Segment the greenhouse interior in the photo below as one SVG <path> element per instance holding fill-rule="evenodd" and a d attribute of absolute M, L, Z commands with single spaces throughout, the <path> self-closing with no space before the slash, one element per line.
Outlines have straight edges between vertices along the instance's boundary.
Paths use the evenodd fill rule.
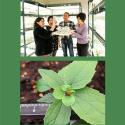
<path fill-rule="evenodd" d="M 76 15 L 81 12 L 82 12 L 86 13 L 87 17 L 86 22 L 85 22 L 88 26 L 88 38 L 89 44 L 88 55 L 91 56 L 105 56 L 105 1 L 103 0 L 62 0 L 64 1 L 56 0 L 21 0 L 20 3 L 21 14 L 20 19 L 20 52 L 21 56 L 36 56 L 35 53 L 35 44 L 33 34 L 33 26 L 34 22 L 37 17 L 44 17 L 45 21 L 45 25 L 47 25 L 47 20 L 48 16 L 53 15 L 57 21 L 57 25 L 63 20 L 63 16 L 64 12 L 69 12 L 70 14 L 70 20 L 71 20 L 76 24 L 77 24 L 77 20 Z M 77 39 L 75 38 L 73 38 L 73 45 L 74 55 L 77 56 L 77 51 L 76 47 Z M 60 45 L 57 51 L 56 56 L 63 56 L 62 48 Z"/>

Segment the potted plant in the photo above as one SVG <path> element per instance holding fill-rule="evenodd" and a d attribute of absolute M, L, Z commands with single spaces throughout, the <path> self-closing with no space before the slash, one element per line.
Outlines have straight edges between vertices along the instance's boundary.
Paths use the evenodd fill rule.
<path fill-rule="evenodd" d="M 105 95 L 100 93 L 100 92 L 87 86 L 88 82 L 89 83 L 93 76 L 95 72 L 95 68 L 98 62 L 94 61 L 75 61 L 70 64 L 62 69 L 57 73 L 52 70 L 40 69 L 39 68 L 39 72 L 42 77 L 42 78 L 38 80 L 37 85 L 37 90 L 40 92 L 44 92 L 48 90 L 52 89 L 52 93 L 49 93 L 44 96 L 37 101 L 39 102 L 51 104 L 46 113 L 44 119 L 44 125 L 71 125 L 70 121 L 71 113 L 72 109 L 78 116 L 82 120 L 72 124 L 75 125 L 81 125 L 88 124 L 95 125 L 99 124 L 104 125 L 105 123 Z M 85 122 L 82 121 L 84 120 Z"/>

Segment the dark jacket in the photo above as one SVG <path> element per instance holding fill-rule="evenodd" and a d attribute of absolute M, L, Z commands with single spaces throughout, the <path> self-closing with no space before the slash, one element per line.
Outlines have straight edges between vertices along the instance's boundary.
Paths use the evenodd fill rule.
<path fill-rule="evenodd" d="M 36 51 L 35 52 L 37 56 L 40 56 L 50 54 L 52 51 L 51 36 L 51 31 L 48 31 L 43 28 L 39 27 L 37 27 L 35 28 L 33 34 L 34 32 L 34 38 L 36 46 Z"/>

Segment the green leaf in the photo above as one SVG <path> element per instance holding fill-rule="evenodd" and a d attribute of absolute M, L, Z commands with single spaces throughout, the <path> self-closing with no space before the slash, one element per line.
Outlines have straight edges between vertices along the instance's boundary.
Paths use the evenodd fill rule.
<path fill-rule="evenodd" d="M 62 101 L 65 106 L 70 106 L 74 104 L 75 100 L 75 99 L 74 95 L 70 95 L 72 96 L 63 96 Z"/>
<path fill-rule="evenodd" d="M 62 99 L 63 95 L 64 97 L 65 92 L 63 91 L 61 91 L 63 90 L 59 87 L 55 89 L 53 93 L 53 96 L 57 99 Z"/>
<path fill-rule="evenodd" d="M 39 92 L 43 92 L 48 90 L 51 89 L 47 84 L 46 81 L 42 80 L 44 79 L 39 79 L 37 82 L 37 89 Z"/>
<path fill-rule="evenodd" d="M 57 73 L 51 70 L 41 69 L 39 69 L 39 73 L 41 74 L 43 80 L 46 81 L 46 82 L 51 88 L 55 88 L 61 85 L 63 85 L 63 83 Z"/>
<path fill-rule="evenodd" d="M 104 124 L 90 124 L 93 125 L 106 125 Z"/>
<path fill-rule="evenodd" d="M 57 100 L 49 107 L 49 108 L 45 116 L 44 121 L 44 125 L 65 125 L 69 123 L 70 122 L 71 108 L 69 107 L 67 107 L 64 105 L 63 104 L 61 101 Z"/>
<path fill-rule="evenodd" d="M 97 64 L 97 62 L 95 61 L 75 61 L 73 62 L 61 70 L 60 70 L 58 74 L 59 74 L 60 77 L 64 82 L 66 84 L 72 85 L 72 88 L 75 89 L 79 89 L 85 87 L 87 83 L 88 84 L 90 82 L 95 72 L 95 68 Z"/>
<path fill-rule="evenodd" d="M 64 91 L 68 90 L 66 89 L 71 89 L 73 88 L 69 85 L 65 85 L 65 84 L 61 86 L 61 89 Z"/>
<path fill-rule="evenodd" d="M 100 93 L 96 90 L 86 87 L 86 88 L 76 91 L 75 95 L 75 99 L 76 99 L 74 104 L 71 106 L 72 108 L 79 117 L 87 122 L 91 124 L 105 124 L 105 95 L 104 95 Z"/>
<path fill-rule="evenodd" d="M 52 94 L 53 93 L 50 93 L 43 96 L 43 97 L 36 101 L 49 104 L 54 102 L 55 100 L 55 99 Z"/>

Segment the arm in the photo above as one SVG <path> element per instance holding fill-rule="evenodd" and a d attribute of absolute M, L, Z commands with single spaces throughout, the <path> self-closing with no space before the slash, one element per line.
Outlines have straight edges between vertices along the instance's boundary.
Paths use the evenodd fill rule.
<path fill-rule="evenodd" d="M 88 30 L 86 26 L 82 31 L 81 33 L 74 32 L 73 34 L 76 38 L 83 39 L 87 36 L 87 35 Z"/>
<path fill-rule="evenodd" d="M 42 39 L 46 40 L 50 39 L 52 31 L 47 31 L 44 29 L 40 30 L 36 29 L 35 28 L 34 35 Z"/>

